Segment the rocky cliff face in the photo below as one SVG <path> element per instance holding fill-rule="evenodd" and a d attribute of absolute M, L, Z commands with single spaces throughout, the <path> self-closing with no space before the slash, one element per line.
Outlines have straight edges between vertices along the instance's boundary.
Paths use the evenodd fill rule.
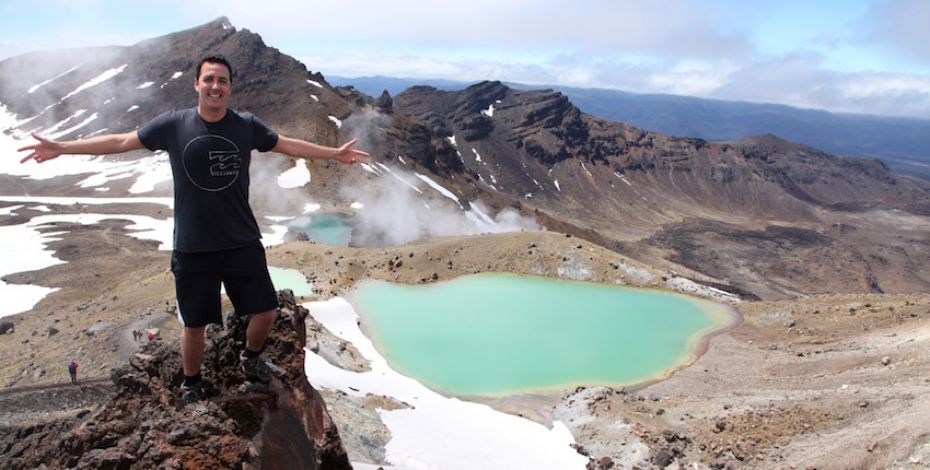
<path fill-rule="evenodd" d="M 206 400 L 188 405 L 180 399 L 179 386 L 182 379 L 177 344 L 150 343 L 125 366 L 113 371 L 112 379 L 116 387 L 115 396 L 93 413 L 85 411 L 74 418 L 5 429 L 0 434 L 0 468 L 184 468 L 351 469 L 347 455 L 321 396 L 308 382 L 304 372 L 304 357 L 306 309 L 296 305 L 290 291 L 281 291 L 281 304 L 272 334 L 263 354 L 275 368 L 275 376 L 268 386 L 248 383 L 238 370 L 238 355 L 243 346 L 246 325 L 237 315 L 228 316 L 226 329 L 209 328 L 203 372 L 206 383 Z"/>

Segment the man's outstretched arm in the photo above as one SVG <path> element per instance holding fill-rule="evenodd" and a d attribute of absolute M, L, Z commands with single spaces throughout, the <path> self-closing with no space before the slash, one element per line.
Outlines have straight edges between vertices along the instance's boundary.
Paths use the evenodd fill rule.
<path fill-rule="evenodd" d="M 369 153 L 352 148 L 358 139 L 354 139 L 338 147 L 326 147 L 303 140 L 279 135 L 277 143 L 271 150 L 273 152 L 282 153 L 296 158 L 315 159 L 332 159 L 340 162 L 349 164 L 354 163 L 367 163 Z"/>
<path fill-rule="evenodd" d="M 56 158 L 64 154 L 83 154 L 100 155 L 121 153 L 144 148 L 135 130 L 124 134 L 111 134 L 95 136 L 87 139 L 60 142 L 40 136 L 36 133 L 31 134 L 38 142 L 17 150 L 31 152 L 22 159 L 21 164 L 33 159 L 39 163 Z"/>

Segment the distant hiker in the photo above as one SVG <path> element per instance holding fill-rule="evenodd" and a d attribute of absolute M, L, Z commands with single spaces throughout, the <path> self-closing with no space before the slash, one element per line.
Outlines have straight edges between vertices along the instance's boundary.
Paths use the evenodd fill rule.
<path fill-rule="evenodd" d="M 155 334 L 152 330 L 148 330 L 150 331 L 147 331 L 147 340 L 149 341 L 153 341 L 155 338 Z"/>
<path fill-rule="evenodd" d="M 69 365 L 68 367 L 68 371 L 71 379 L 71 383 L 73 384 L 77 384 L 77 375 L 78 363 L 74 360 L 72 360 Z"/>
<path fill-rule="evenodd" d="M 195 402 L 202 398 L 201 372 L 206 324 L 221 324 L 220 287 L 223 283 L 237 314 L 250 315 L 245 347 L 240 356 L 240 369 L 251 380 L 266 382 L 270 379 L 269 367 L 258 358 L 273 325 L 277 299 L 268 271 L 259 228 L 249 204 L 249 169 L 252 150 L 271 151 L 305 159 L 329 159 L 348 164 L 368 161 L 367 153 L 353 148 L 356 139 L 334 148 L 278 134 L 252 114 L 228 109 L 228 101 L 232 90 L 233 72 L 225 57 L 211 56 L 199 61 L 193 86 L 198 96 L 197 107 L 163 113 L 137 130 L 121 134 L 100 135 L 79 140 L 59 142 L 32 133 L 37 143 L 18 149 L 29 153 L 21 162 L 32 160 L 41 163 L 66 154 L 84 154 L 103 155 L 143 149 L 168 151 L 174 182 L 174 248 L 171 264 L 175 279 L 183 372 L 182 399 Z"/>

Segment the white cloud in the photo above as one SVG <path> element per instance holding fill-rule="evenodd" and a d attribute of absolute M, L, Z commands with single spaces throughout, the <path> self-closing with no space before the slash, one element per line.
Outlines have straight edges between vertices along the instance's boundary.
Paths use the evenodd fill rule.
<path fill-rule="evenodd" d="M 759 102 L 771 102 L 803 107 L 843 112 L 930 118 L 930 76 L 872 72 L 841 73 L 823 69 L 816 58 L 792 56 L 778 60 L 747 65 L 730 74 L 718 89 L 706 95 L 711 97 Z"/>
<path fill-rule="evenodd" d="M 348 76 L 391 75 L 415 78 L 442 78 L 467 81 L 490 79 L 537 85 L 559 85 L 618 89 L 638 93 L 661 93 L 766 103 L 777 103 L 800 107 L 843 112 L 912 117 L 930 119 L 930 75 L 882 72 L 838 72 L 826 68 L 823 57 L 816 54 L 794 54 L 763 61 L 740 63 L 729 61 L 693 61 L 639 62 L 593 58 L 589 60 L 562 61 L 557 59 L 537 64 L 446 60 L 403 55 L 365 54 L 357 52 L 349 55 L 331 54 L 315 54 L 299 57 L 305 64 L 315 64 L 327 74 Z"/>
<path fill-rule="evenodd" d="M 660 5 L 648 0 L 633 0 L 620 3 L 598 0 L 569 4 L 554 0 L 516 0 L 505 2 L 494 0 L 473 0 L 464 8 L 450 9 L 448 3 L 399 0 L 390 3 L 390 9 L 373 6 L 370 2 L 359 0 L 308 3 L 285 0 L 268 0 L 258 12 L 251 1 L 229 0 L 222 5 L 234 24 L 266 33 L 273 43 L 307 39 L 307 24 L 302 21 L 282 21 L 281 11 L 286 12 L 288 18 L 325 18 L 330 20 L 313 22 L 313 38 L 328 38 L 334 45 L 385 44 L 456 48 L 466 44 L 472 47 L 492 49 L 508 48 L 527 51 L 559 49 L 608 51 L 612 53 L 643 52 L 669 57 L 717 57 L 743 55 L 749 51 L 747 36 L 741 32 L 730 32 L 716 24 L 718 20 L 706 6 L 687 0 L 666 0 Z M 326 39 L 307 44 L 307 50 L 326 46 Z"/>
<path fill-rule="evenodd" d="M 290 0 L 267 0 L 259 11 L 247 0 L 227 0 L 222 11 L 206 12 L 197 5 L 179 0 L 163 0 L 159 9 L 171 14 L 154 15 L 134 24 L 134 15 L 122 15 L 134 2 L 45 0 L 35 7 L 54 15 L 34 14 L 26 18 L 51 16 L 72 18 L 63 25 L 44 20 L 16 31 L 6 30 L 0 44 L 0 58 L 36 49 L 130 43 L 202 24 L 225 13 L 235 27 L 259 33 L 267 44 L 301 60 L 313 71 L 345 76 L 384 75 L 417 78 L 443 78 L 470 81 L 490 79 L 537 84 L 614 88 L 633 92 L 666 93 L 778 103 L 843 111 L 930 117 L 926 88 L 930 65 L 930 2 L 919 0 L 858 0 L 835 19 L 811 20 L 833 6 L 797 4 L 774 5 L 734 2 L 707 2 L 696 0 L 629 1 L 587 0 L 570 4 L 553 0 L 472 0 L 465 9 L 442 2 L 399 0 L 384 5 L 358 0 L 307 3 Z M 11 19 L 12 26 L 31 21 Z"/>
<path fill-rule="evenodd" d="M 917 59 L 925 65 L 930 65 L 930 8 L 930 3 L 925 0 L 886 0 L 873 3 L 870 11 L 866 18 L 872 21 L 871 38 L 883 44 L 891 53 L 897 53 Z"/>

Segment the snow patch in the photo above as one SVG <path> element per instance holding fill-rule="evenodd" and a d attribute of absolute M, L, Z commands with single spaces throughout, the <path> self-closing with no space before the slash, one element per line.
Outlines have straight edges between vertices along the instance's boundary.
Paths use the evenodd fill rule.
<path fill-rule="evenodd" d="M 307 83 L 316 87 L 323 89 L 325 87 L 320 83 L 318 82 L 313 80 L 307 79 Z"/>
<path fill-rule="evenodd" d="M 171 180 L 172 176 L 169 160 L 166 152 L 158 151 L 149 158 L 144 158 L 136 161 L 120 162 L 114 162 L 101 168 L 96 173 L 77 183 L 82 187 L 100 187 L 114 180 L 136 177 L 136 181 L 129 189 L 130 193 L 135 194 L 151 192 L 158 183 Z M 104 157 L 97 157 L 99 161 Z"/>
<path fill-rule="evenodd" d="M 70 73 L 78 68 L 78 66 L 76 66 L 58 75 L 40 83 L 32 86 L 27 90 L 27 93 L 31 94 L 43 86 L 57 79 Z"/>
<path fill-rule="evenodd" d="M 334 116 L 333 115 L 329 115 L 328 117 L 330 121 L 331 121 L 336 125 L 337 129 L 341 128 L 342 124 L 342 121 Z"/>
<path fill-rule="evenodd" d="M 91 122 L 97 119 L 99 113 L 95 113 L 83 121 L 72 127 L 64 130 L 55 134 L 47 135 L 53 139 L 58 139 L 63 136 L 67 135 L 85 126 Z"/>
<path fill-rule="evenodd" d="M 51 127 L 43 131 L 44 134 L 52 134 L 58 131 L 62 127 L 71 121 L 81 116 L 86 113 L 87 109 L 79 109 L 69 116 L 55 124 Z"/>
<path fill-rule="evenodd" d="M 393 177 L 394 177 L 415 191 L 420 194 L 423 194 L 423 191 L 421 190 L 413 184 L 409 182 L 403 178 L 399 175 L 393 172 L 390 172 Z"/>
<path fill-rule="evenodd" d="M 488 118 L 492 118 L 494 113 L 494 105 L 492 104 L 485 110 L 481 110 L 481 114 L 490 117 Z"/>
<path fill-rule="evenodd" d="M 311 175 L 306 160 L 301 159 L 294 161 L 294 166 L 290 169 L 280 174 L 277 179 L 278 184 L 281 188 L 288 189 L 301 187 L 307 185 L 311 180 Z"/>
<path fill-rule="evenodd" d="M 630 186 L 632 186 L 631 182 L 624 176 L 616 172 L 613 173 L 626 184 Z"/>
<path fill-rule="evenodd" d="M 134 105 L 129 108 L 128 108 L 126 112 L 131 112 L 135 110 L 140 108 L 140 106 L 136 105 Z"/>
<path fill-rule="evenodd" d="M 150 81 L 146 82 L 137 86 L 137 89 L 144 89 L 154 85 L 154 82 Z"/>
<path fill-rule="evenodd" d="M 68 94 L 59 101 L 59 103 L 81 92 L 82 91 L 97 85 L 123 72 L 129 64 L 123 64 L 121 67 L 109 69 L 92 79 L 79 86 L 78 88 Z"/>
<path fill-rule="evenodd" d="M 373 166 L 371 164 L 362 162 L 363 163 L 358 163 L 362 168 L 376 175 L 380 175 L 381 173 Z"/>
<path fill-rule="evenodd" d="M 415 172 L 415 176 L 419 178 L 444 196 L 452 200 L 461 208 L 463 207 L 458 198 L 450 191 L 437 183 L 431 179 L 427 176 Z"/>
<path fill-rule="evenodd" d="M 0 215 L 13 215 L 15 211 L 25 206 L 21 204 L 20 205 L 16 205 L 2 208 L 0 208 Z"/>
<path fill-rule="evenodd" d="M 82 213 L 80 214 L 54 214 L 38 216 L 23 224 L 7 226 L 0 226 L 0 256 L 4 261 L 0 268 L 0 277 L 13 273 L 36 270 L 64 263 L 46 246 L 49 242 L 63 240 L 56 236 L 69 233 L 65 232 L 43 233 L 38 229 L 62 222 L 77 223 L 83 225 L 95 224 L 105 220 L 128 220 L 133 223 L 127 226 L 129 235 L 141 239 L 160 241 L 159 250 L 170 250 L 173 236 L 173 219 L 160 220 L 144 216 L 121 214 L 102 214 Z M 10 285 L 0 280 L 0 294 L 4 300 L 0 308 L 0 317 L 30 310 L 44 297 L 57 289 L 31 285 Z M 47 198 L 25 198 L 37 202 Z"/>
<path fill-rule="evenodd" d="M 707 298 L 726 303 L 735 304 L 740 303 L 741 299 L 737 295 L 709 286 L 697 283 L 689 279 L 677 276 L 670 276 L 666 282 L 666 286 L 670 289 L 677 290 L 683 292 L 695 294 Z"/>

